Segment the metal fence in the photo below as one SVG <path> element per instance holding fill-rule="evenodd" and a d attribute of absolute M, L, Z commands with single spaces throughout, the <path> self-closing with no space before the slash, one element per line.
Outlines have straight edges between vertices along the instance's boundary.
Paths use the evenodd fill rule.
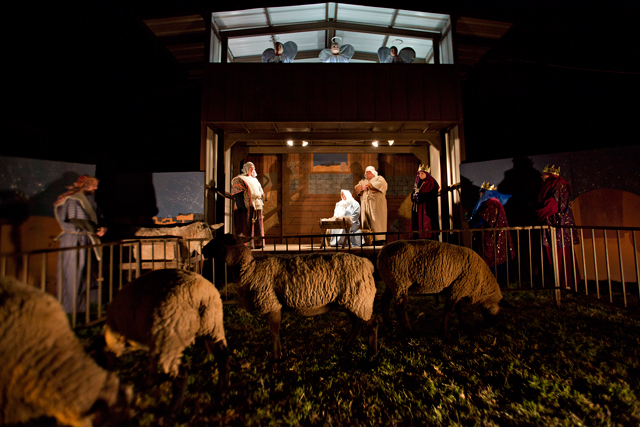
<path fill-rule="evenodd" d="M 640 228 L 587 227 L 555 228 L 535 226 L 503 229 L 470 229 L 434 230 L 434 234 L 440 241 L 472 248 L 480 252 L 488 235 L 495 250 L 500 244 L 495 238 L 498 233 L 507 231 L 511 234 L 515 255 L 495 270 L 503 291 L 537 290 L 555 291 L 557 305 L 561 300 L 561 293 L 566 285 L 574 292 L 580 292 L 622 307 L 640 307 L 640 289 L 637 238 Z M 85 254 L 86 265 L 80 278 L 73 273 L 73 308 L 69 314 L 72 326 L 87 324 L 103 318 L 105 306 L 122 286 L 147 271 L 164 268 L 179 268 L 204 274 L 205 262 L 201 255 L 206 239 L 183 239 L 174 237 L 136 239 L 105 243 L 94 246 L 83 246 L 0 255 L 0 276 L 12 276 L 52 294 L 61 300 L 63 274 L 70 274 L 58 266 L 58 259 L 65 253 L 73 253 L 76 259 Z M 374 240 L 371 246 L 352 247 L 349 241 L 344 249 L 320 244 L 325 235 L 266 236 L 262 251 L 275 254 L 327 251 L 346 251 L 375 260 L 379 249 L 386 243 L 415 237 L 413 232 L 395 233 L 370 233 Z M 571 232 L 576 233 L 579 243 L 566 247 L 551 245 L 549 253 L 543 243 L 543 234 L 562 236 Z M 93 285 L 83 307 L 77 307 L 75 299 L 82 280 Z M 95 247 L 101 252 L 101 257 L 87 256 Z M 212 262 L 210 271 L 205 272 L 212 278 L 216 278 Z M 332 234 L 332 236 L 347 236 L 347 234 Z"/>

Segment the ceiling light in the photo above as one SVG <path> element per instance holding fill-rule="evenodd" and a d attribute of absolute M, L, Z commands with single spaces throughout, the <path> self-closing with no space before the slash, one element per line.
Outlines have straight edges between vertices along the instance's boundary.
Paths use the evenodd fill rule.
<path fill-rule="evenodd" d="M 388 140 L 389 146 L 392 146 L 394 144 L 394 140 Z"/>
<path fill-rule="evenodd" d="M 373 141 L 372 144 L 374 147 L 378 147 L 378 141 Z"/>
<path fill-rule="evenodd" d="M 303 147 L 308 145 L 308 142 L 306 141 L 302 141 L 302 145 Z"/>
<path fill-rule="evenodd" d="M 292 140 L 288 140 L 287 143 L 287 145 L 292 146 L 294 145 L 292 144 L 294 144 Z"/>

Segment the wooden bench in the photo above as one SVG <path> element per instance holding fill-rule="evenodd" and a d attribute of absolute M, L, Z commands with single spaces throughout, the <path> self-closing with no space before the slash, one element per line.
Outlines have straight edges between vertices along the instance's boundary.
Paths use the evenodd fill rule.
<path fill-rule="evenodd" d="M 341 217 L 343 218 L 335 219 L 330 218 L 328 219 L 320 219 L 319 224 L 320 229 L 323 230 L 323 234 L 325 235 L 329 234 L 329 230 L 334 229 L 342 229 L 345 234 L 347 234 L 344 239 L 342 244 L 342 248 L 344 248 L 346 244 L 348 239 L 350 239 L 349 232 L 352 225 L 351 221 L 347 221 L 347 217 Z M 330 245 L 329 241 L 330 237 L 322 237 L 322 242 L 320 247 L 323 248 Z"/>

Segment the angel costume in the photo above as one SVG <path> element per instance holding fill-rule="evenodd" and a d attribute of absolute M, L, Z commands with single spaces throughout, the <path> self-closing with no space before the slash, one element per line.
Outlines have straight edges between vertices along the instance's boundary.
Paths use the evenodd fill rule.
<path fill-rule="evenodd" d="M 396 46 L 391 46 L 390 48 L 382 47 L 378 49 L 378 57 L 380 63 L 412 63 L 414 60 L 416 55 L 415 50 L 409 47 L 404 48 L 398 53 Z"/>
<path fill-rule="evenodd" d="M 263 63 L 292 63 L 297 53 L 298 48 L 296 43 L 290 41 L 283 44 L 278 42 L 274 44 L 275 48 L 269 48 L 265 50 L 262 54 L 261 58 Z"/>
<path fill-rule="evenodd" d="M 349 233 L 356 234 L 350 237 L 350 242 L 352 247 L 358 247 L 362 246 L 362 238 L 360 229 L 360 223 L 359 219 L 360 215 L 360 205 L 353 197 L 350 191 L 342 189 L 341 192 L 341 197 L 345 196 L 346 200 L 341 199 L 341 201 L 337 202 L 334 211 L 333 217 L 338 218 L 347 216 L 351 217 L 353 223 Z M 330 238 L 330 246 L 342 246 L 345 236 L 334 236 Z M 328 231 L 331 234 L 343 234 L 345 230 L 336 229 L 332 229 Z"/>
<path fill-rule="evenodd" d="M 386 193 L 388 185 L 385 179 L 377 173 L 373 167 L 369 166 L 365 171 L 370 171 L 374 176 L 370 179 L 363 179 L 355 186 L 355 191 L 361 198 L 361 212 L 363 228 L 371 229 L 374 232 L 387 232 L 387 208 Z M 385 235 L 380 237 L 376 236 L 379 239 L 386 239 Z M 365 184 L 368 188 L 366 190 L 362 189 Z"/>
<path fill-rule="evenodd" d="M 351 58 L 355 54 L 355 49 L 352 45 L 348 44 L 341 46 L 337 43 L 333 43 L 330 48 L 325 48 L 320 52 L 319 57 L 323 63 L 348 63 Z"/>
<path fill-rule="evenodd" d="M 264 193 L 261 184 L 255 176 L 247 174 L 250 168 L 255 168 L 252 162 L 248 162 L 244 164 L 242 172 L 231 180 L 231 194 L 234 199 L 234 233 L 239 236 L 249 236 L 253 237 L 252 244 L 253 248 L 260 248 L 264 245 L 264 241 L 258 237 L 264 237 L 263 212 L 263 201 Z"/>

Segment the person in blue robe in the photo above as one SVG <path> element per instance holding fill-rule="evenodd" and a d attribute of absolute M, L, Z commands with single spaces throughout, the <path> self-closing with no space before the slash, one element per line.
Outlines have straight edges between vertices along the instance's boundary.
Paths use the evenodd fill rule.
<path fill-rule="evenodd" d="M 358 247 L 362 246 L 362 238 L 360 228 L 360 205 L 353 197 L 349 190 L 341 190 L 341 201 L 337 202 L 334 211 L 334 218 L 346 217 L 350 217 L 352 221 L 352 225 L 349 231 L 352 235 L 350 237 L 351 247 Z M 342 246 L 345 236 L 332 236 L 330 239 L 330 246 Z M 338 229 L 329 230 L 330 234 L 345 234 L 344 230 Z"/>

